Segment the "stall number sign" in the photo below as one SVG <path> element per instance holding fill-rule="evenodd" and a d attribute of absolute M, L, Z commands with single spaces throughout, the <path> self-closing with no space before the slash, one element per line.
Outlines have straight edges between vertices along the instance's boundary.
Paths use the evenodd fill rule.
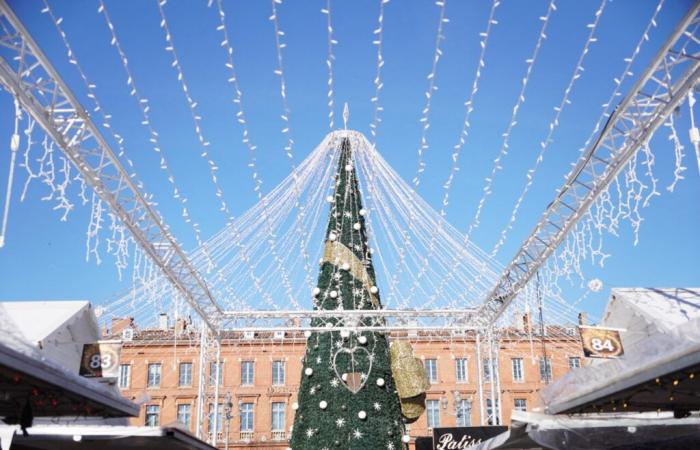
<path fill-rule="evenodd" d="M 88 344 L 84 344 L 79 374 L 86 377 L 118 377 L 119 361 L 121 349 L 121 344 L 109 343 L 92 343 Z"/>
<path fill-rule="evenodd" d="M 604 328 L 580 326 L 579 329 L 583 348 L 584 356 L 591 358 L 618 358 L 624 354 L 622 343 L 620 337 L 619 330 Z"/>

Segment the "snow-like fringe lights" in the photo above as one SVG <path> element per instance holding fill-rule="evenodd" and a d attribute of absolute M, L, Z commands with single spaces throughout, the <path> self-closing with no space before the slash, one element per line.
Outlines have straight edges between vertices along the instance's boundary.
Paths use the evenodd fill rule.
<path fill-rule="evenodd" d="M 380 97 L 383 86 L 382 74 L 385 62 L 383 54 L 384 20 L 385 5 L 391 0 L 379 0 L 379 13 L 377 21 L 377 28 L 372 32 L 375 36 L 373 43 L 377 48 L 377 63 L 376 74 L 373 82 L 375 89 L 374 96 L 370 99 L 373 106 L 373 115 L 372 120 L 369 126 L 373 144 L 376 143 L 378 128 L 381 121 L 381 112 L 384 110 L 380 103 Z"/>
<path fill-rule="evenodd" d="M 333 47 L 338 44 L 338 41 L 334 38 L 332 22 L 332 17 L 331 0 L 326 0 L 326 7 L 321 9 L 321 13 L 326 16 L 327 40 L 328 54 L 327 52 L 326 63 L 328 73 L 327 90 L 327 99 L 329 111 L 328 117 L 329 121 L 329 128 L 332 132 L 334 128 L 334 111 L 335 107 L 334 94 L 334 65 L 335 57 Z"/>

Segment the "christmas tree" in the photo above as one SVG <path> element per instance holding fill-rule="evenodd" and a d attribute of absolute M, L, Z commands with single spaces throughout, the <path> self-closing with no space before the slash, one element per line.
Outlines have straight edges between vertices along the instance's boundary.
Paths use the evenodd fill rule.
<path fill-rule="evenodd" d="M 361 332 L 337 331 L 307 333 L 307 346 L 302 372 L 291 442 L 291 450 L 352 449 L 402 449 L 402 431 L 401 406 L 391 371 L 388 341 L 383 333 L 366 331 Z M 343 315 L 343 310 L 380 309 L 381 305 L 369 248 L 363 208 L 349 139 L 342 137 L 334 196 L 329 198 L 331 205 L 323 258 L 317 287 L 314 291 L 315 309 L 339 311 L 336 317 L 312 319 L 312 327 L 337 326 L 352 326 L 351 319 Z M 355 324 L 366 326 L 378 323 L 376 319 L 363 318 Z"/>

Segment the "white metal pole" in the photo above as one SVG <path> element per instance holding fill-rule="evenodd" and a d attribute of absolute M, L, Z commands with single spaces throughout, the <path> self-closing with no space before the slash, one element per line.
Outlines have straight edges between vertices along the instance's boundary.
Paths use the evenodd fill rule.
<path fill-rule="evenodd" d="M 220 341 L 218 337 L 215 341 L 216 351 L 216 361 L 215 384 L 214 401 L 213 412 L 212 435 L 212 445 L 215 446 L 217 445 L 218 437 L 218 429 L 219 407 L 219 389 L 221 366 L 220 368 L 221 360 L 221 350 Z"/>
<path fill-rule="evenodd" d="M 500 349 L 498 336 L 496 340 L 495 351 L 495 358 L 497 362 L 496 381 L 496 388 L 498 403 L 498 423 L 499 425 L 503 424 L 503 417 L 502 412 L 503 408 L 502 399 L 502 395 L 500 379 Z"/>
<path fill-rule="evenodd" d="M 496 420 L 496 397 L 495 390 L 494 373 L 497 369 L 494 363 L 493 352 L 493 339 L 492 330 L 490 329 L 488 334 L 489 344 L 489 357 L 490 367 L 489 380 L 490 384 L 491 418 L 491 424 L 495 424 Z"/>
<path fill-rule="evenodd" d="M 484 408 L 483 381 L 483 372 L 481 352 L 480 345 L 480 333 L 476 333 L 476 344 L 477 366 L 477 372 L 478 388 L 479 398 L 480 424 L 481 426 L 485 425 Z"/>
<path fill-rule="evenodd" d="M 205 371 L 207 342 L 206 334 L 208 331 L 206 327 L 202 326 L 200 330 L 200 349 L 198 371 L 199 369 L 198 378 L 198 391 L 197 400 L 196 423 L 195 433 L 197 438 L 201 439 L 203 434 L 203 412 L 204 408 L 205 376 Z"/>

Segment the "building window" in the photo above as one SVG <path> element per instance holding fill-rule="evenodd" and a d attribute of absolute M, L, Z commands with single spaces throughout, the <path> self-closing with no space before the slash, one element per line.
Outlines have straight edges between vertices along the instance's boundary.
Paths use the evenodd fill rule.
<path fill-rule="evenodd" d="M 189 430 L 191 419 L 191 404 L 177 404 L 177 422 L 185 427 Z"/>
<path fill-rule="evenodd" d="M 485 358 L 483 361 L 483 368 L 484 382 L 491 382 L 493 376 L 494 380 L 497 375 L 496 371 L 498 370 L 497 361 L 494 361 L 490 358 Z M 492 366 L 493 363 L 495 363 L 495 367 Z"/>
<path fill-rule="evenodd" d="M 161 379 L 161 364 L 157 363 L 148 364 L 147 375 L 147 387 L 151 388 L 155 388 L 160 387 Z"/>
<path fill-rule="evenodd" d="M 159 425 L 160 406 L 156 405 L 146 405 L 145 414 L 145 425 L 154 427 Z"/>
<path fill-rule="evenodd" d="M 223 429 L 223 404 L 221 403 L 218 404 L 216 410 L 216 418 L 214 416 L 214 404 L 210 403 L 208 407 L 208 433 L 212 433 L 214 425 L 214 420 L 216 419 L 216 432 L 221 433 Z"/>
<path fill-rule="evenodd" d="M 455 360 L 456 376 L 456 381 L 459 383 L 464 383 L 468 382 L 468 358 L 458 358 Z"/>
<path fill-rule="evenodd" d="M 500 421 L 499 416 L 500 416 L 499 403 L 497 398 L 494 403 L 491 399 L 487 399 L 486 404 L 487 402 L 487 419 L 488 425 L 499 425 Z M 495 409 L 494 407 L 495 404 Z"/>
<path fill-rule="evenodd" d="M 526 411 L 527 409 L 527 403 L 526 399 L 519 398 L 515 398 L 517 399 L 514 399 L 514 410 L 519 411 Z"/>
<path fill-rule="evenodd" d="M 217 379 L 218 375 L 218 382 L 219 386 L 223 386 L 224 382 L 224 362 L 215 363 L 217 362 L 210 362 L 210 368 L 209 375 L 210 373 L 209 385 L 216 385 Z"/>
<path fill-rule="evenodd" d="M 523 359 L 521 358 L 512 358 L 512 378 L 514 382 L 523 382 L 524 378 Z"/>
<path fill-rule="evenodd" d="M 121 364 L 119 368 L 118 385 L 119 388 L 124 389 L 129 388 L 130 382 L 130 378 L 131 366 L 128 364 Z"/>
<path fill-rule="evenodd" d="M 426 375 L 431 384 L 434 384 L 438 382 L 437 359 L 425 359 L 425 369 Z"/>
<path fill-rule="evenodd" d="M 427 412 L 427 424 L 428 428 L 435 428 L 440 426 L 440 417 L 439 400 L 426 400 Z"/>
<path fill-rule="evenodd" d="M 254 383 L 254 361 L 243 361 L 241 364 L 241 385 L 246 386 L 252 386 Z"/>
<path fill-rule="evenodd" d="M 540 364 L 540 376 L 542 381 L 549 382 L 552 380 L 552 367 L 550 358 L 540 358 L 539 362 Z"/>
<path fill-rule="evenodd" d="M 272 402 L 272 432 L 282 432 L 286 430 L 285 421 L 285 403 L 281 402 Z"/>
<path fill-rule="evenodd" d="M 285 385 L 285 362 L 281 360 L 276 360 L 278 361 L 273 361 L 272 366 L 272 385 Z"/>
<path fill-rule="evenodd" d="M 252 432 L 254 429 L 254 403 L 240 403 L 240 432 Z"/>
<path fill-rule="evenodd" d="M 581 361 L 580 357 L 569 357 L 569 368 L 571 369 L 575 369 L 581 367 Z"/>
<path fill-rule="evenodd" d="M 179 372 L 178 385 L 182 387 L 187 387 L 192 386 L 192 363 L 188 362 L 184 363 L 179 363 Z"/>
<path fill-rule="evenodd" d="M 467 426 L 471 426 L 471 401 L 462 399 L 457 402 L 457 426 L 463 427 Z"/>

